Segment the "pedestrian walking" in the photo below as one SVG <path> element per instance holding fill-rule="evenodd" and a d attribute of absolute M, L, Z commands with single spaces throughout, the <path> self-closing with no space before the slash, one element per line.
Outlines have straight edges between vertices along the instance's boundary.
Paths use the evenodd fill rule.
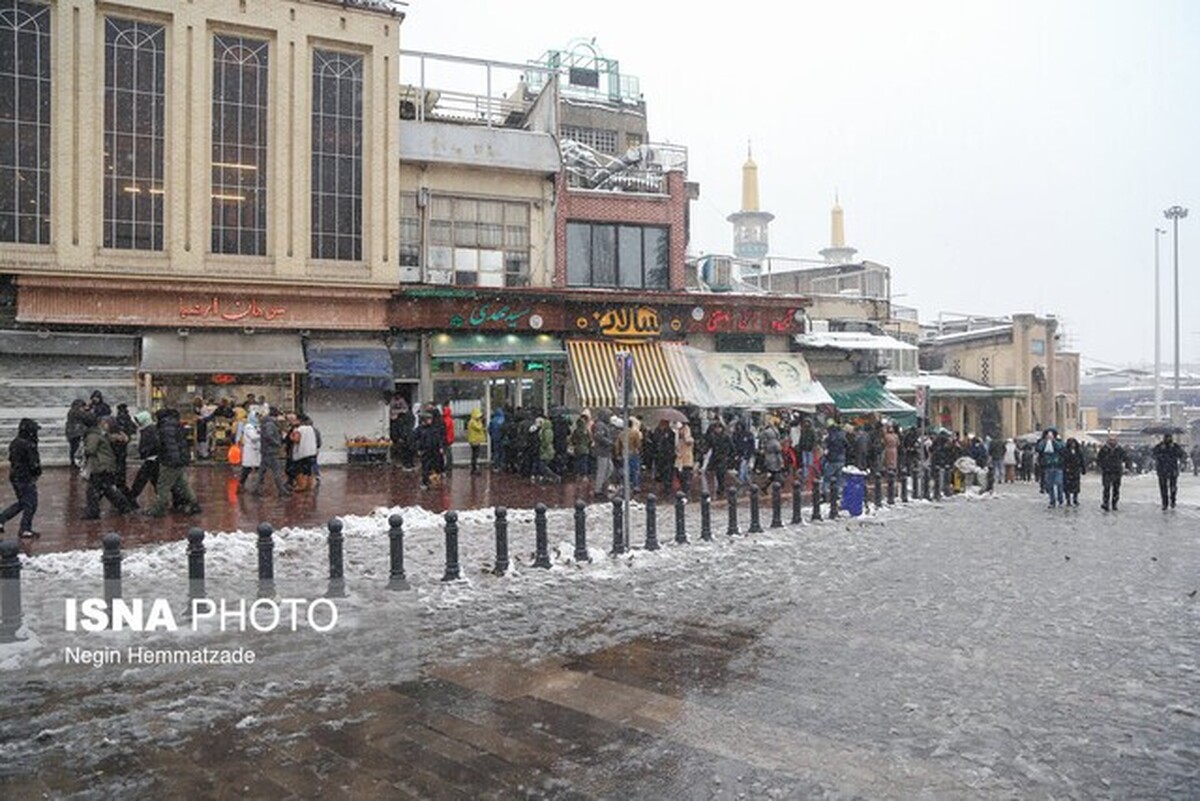
<path fill-rule="evenodd" d="M 1018 460 L 1018 449 L 1014 440 L 1010 438 L 1005 441 L 1003 453 L 1004 479 L 1004 483 L 1013 483 L 1015 479 Z"/>
<path fill-rule="evenodd" d="M 159 460 L 159 472 L 155 502 L 146 514 L 152 517 L 165 517 L 169 500 L 173 508 L 177 505 L 187 514 L 197 514 L 201 512 L 201 508 L 187 480 L 186 469 L 191 460 L 187 437 L 181 424 L 178 410 L 168 407 L 159 410 L 156 416 L 160 449 Z"/>
<path fill-rule="evenodd" d="M 695 466 L 695 440 L 689 424 L 681 421 L 676 421 L 671 425 L 674 429 L 674 445 L 675 459 L 674 464 L 679 476 L 679 490 L 686 495 L 690 495 L 693 475 Z"/>
<path fill-rule="evenodd" d="M 15 495 L 15 501 L 0 513 L 0 534 L 4 534 L 4 524 L 19 514 L 21 515 L 18 532 L 19 538 L 32 538 L 40 535 L 33 528 L 33 520 L 38 507 L 37 481 L 42 472 L 38 444 L 39 423 L 24 417 L 19 421 L 17 433 L 9 446 L 8 455 L 10 467 L 9 480 Z"/>
<path fill-rule="evenodd" d="M 249 477 L 256 471 L 261 471 L 263 449 L 262 436 L 258 413 L 249 413 L 245 422 L 240 429 L 239 437 L 237 441 L 241 448 L 241 456 L 240 471 L 237 488 L 240 493 L 245 489 Z"/>
<path fill-rule="evenodd" d="M 821 486 L 822 495 L 827 498 L 839 497 L 842 470 L 845 466 L 848 448 L 846 433 L 832 418 L 828 423 L 826 435 L 823 447 L 824 459 Z"/>
<path fill-rule="evenodd" d="M 1037 448 L 1042 474 L 1042 487 L 1049 496 L 1049 508 L 1053 508 L 1064 503 L 1062 443 L 1058 438 L 1056 429 L 1048 427 L 1043 434 L 1042 438 L 1038 443 Z"/>
<path fill-rule="evenodd" d="M 149 483 L 157 493 L 160 447 L 157 428 L 149 411 L 142 410 L 133 417 L 138 429 L 138 455 L 142 463 L 127 494 L 131 506 L 136 509 L 139 505 L 138 498 Z"/>
<path fill-rule="evenodd" d="M 591 474 L 591 451 L 592 435 L 590 429 L 590 417 L 588 411 L 584 410 L 576 420 L 569 439 L 569 446 L 574 456 L 576 475 L 583 478 Z"/>
<path fill-rule="evenodd" d="M 88 428 L 83 439 L 83 449 L 85 458 L 84 471 L 87 479 L 86 506 L 83 519 L 94 520 L 100 518 L 100 498 L 105 498 L 122 514 L 132 510 L 132 506 L 123 493 L 119 491 L 115 483 L 116 459 L 108 434 L 111 421 L 111 417 L 100 421 L 88 411 L 83 418 Z"/>
<path fill-rule="evenodd" d="M 283 437 L 278 420 L 278 410 L 269 406 L 266 415 L 261 418 L 259 429 L 261 436 L 261 459 L 259 468 L 247 485 L 247 489 L 252 495 L 262 496 L 263 474 L 269 474 L 274 481 L 279 497 L 291 495 L 291 490 L 286 484 L 280 462 L 280 451 L 283 444 Z"/>
<path fill-rule="evenodd" d="M 1086 472 L 1085 458 L 1081 447 L 1076 439 L 1068 438 L 1062 454 L 1063 466 L 1063 487 L 1066 505 L 1077 506 L 1082 474 Z"/>
<path fill-rule="evenodd" d="M 87 426 L 84 416 L 87 412 L 86 403 L 83 399 L 77 399 L 72 402 L 67 415 L 65 426 L 65 434 L 68 440 L 70 464 L 77 468 L 82 468 L 83 458 L 80 448 Z"/>
<path fill-rule="evenodd" d="M 769 484 L 773 484 L 778 480 L 783 468 L 782 447 L 777 429 L 773 426 L 767 424 L 763 429 L 761 436 L 763 450 L 764 468 L 769 474 Z"/>
<path fill-rule="evenodd" d="M 546 481 L 558 483 L 562 478 L 552 470 L 551 464 L 555 456 L 553 426 L 546 418 L 538 416 L 531 428 L 531 433 L 536 433 L 536 448 L 531 479 L 534 482 Z"/>
<path fill-rule="evenodd" d="M 593 485 L 593 495 L 597 498 L 607 497 L 606 490 L 609 478 L 612 472 L 612 460 L 614 436 L 614 431 L 606 410 L 597 410 L 596 419 L 592 427 L 592 454 L 595 460 L 595 473 Z"/>
<path fill-rule="evenodd" d="M 294 463 L 293 490 L 303 492 L 313 489 L 315 469 L 319 449 L 317 434 L 310 417 L 305 414 L 299 414 L 296 423 L 289 435 L 293 444 L 292 458 Z"/>
<path fill-rule="evenodd" d="M 506 419 L 506 412 L 501 408 L 496 408 L 488 424 L 488 435 L 490 440 L 492 461 L 492 469 L 496 471 L 503 470 L 505 463 L 505 451 L 503 435 Z"/>
<path fill-rule="evenodd" d="M 445 445 L 444 435 L 440 426 L 435 424 L 435 418 L 441 418 L 435 412 L 427 410 L 422 413 L 420 423 L 417 430 L 415 446 L 421 462 L 421 489 L 430 489 L 431 483 L 436 477 L 440 477 L 443 463 L 442 450 Z"/>
<path fill-rule="evenodd" d="M 1152 452 L 1160 491 L 1162 510 L 1176 507 L 1177 484 L 1181 466 L 1186 456 L 1181 446 L 1175 442 L 1172 434 L 1165 434 L 1160 442 L 1154 446 Z"/>
<path fill-rule="evenodd" d="M 119 402 L 114 420 L 112 438 L 117 467 L 116 472 L 116 484 L 122 492 L 128 494 L 127 473 L 127 453 L 129 445 L 139 429 L 128 411 L 128 405 Z"/>
<path fill-rule="evenodd" d="M 1102 511 L 1117 511 L 1120 494 L 1121 481 L 1127 457 L 1126 453 L 1123 448 L 1119 445 L 1115 436 L 1110 435 L 1097 454 L 1097 463 L 1101 471 L 1103 489 L 1102 504 Z"/>

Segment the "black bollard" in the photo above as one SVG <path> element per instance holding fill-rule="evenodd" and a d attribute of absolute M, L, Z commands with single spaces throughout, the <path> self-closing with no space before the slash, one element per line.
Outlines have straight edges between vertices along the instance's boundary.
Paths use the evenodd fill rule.
<path fill-rule="evenodd" d="M 822 495 L 820 481 L 814 481 L 812 489 L 812 512 L 811 519 L 814 521 L 822 521 L 821 506 L 821 499 Z"/>
<path fill-rule="evenodd" d="M 456 581 L 462 579 L 459 558 L 457 511 L 448 511 L 444 514 L 445 524 L 445 543 L 446 565 L 445 572 L 442 579 L 443 582 Z"/>
<path fill-rule="evenodd" d="M 644 548 L 648 551 L 654 551 L 660 548 L 657 537 L 656 500 L 656 496 L 652 493 L 647 495 L 645 504 L 646 516 L 646 531 Z"/>
<path fill-rule="evenodd" d="M 831 480 L 830 484 L 829 499 L 829 511 L 828 518 L 831 520 L 838 518 L 839 499 L 840 491 L 840 481 Z"/>
<path fill-rule="evenodd" d="M 506 574 L 510 567 L 508 540 L 508 532 L 507 511 L 505 507 L 496 507 L 494 524 L 496 555 L 493 573 L 498 576 Z"/>
<path fill-rule="evenodd" d="M 793 525 L 804 525 L 802 513 L 803 497 L 803 482 L 797 480 L 793 485 L 792 508 L 792 515 L 790 523 Z"/>
<path fill-rule="evenodd" d="M 874 503 L 877 511 L 883 506 L 882 479 L 882 474 L 877 471 L 874 474 L 874 480 L 873 484 L 874 490 Z"/>
<path fill-rule="evenodd" d="M 701 494 L 701 524 L 700 537 L 702 541 L 712 541 L 711 512 L 711 497 L 709 493 L 705 492 Z"/>
<path fill-rule="evenodd" d="M 388 531 L 390 555 L 390 572 L 387 590 L 409 590 L 410 586 L 406 579 L 404 560 L 404 543 L 403 520 L 401 514 L 391 514 L 388 519 L 389 531 Z"/>
<path fill-rule="evenodd" d="M 612 521 L 613 545 L 611 555 L 616 556 L 623 554 L 627 551 L 624 539 L 623 518 L 623 501 L 619 498 L 614 498 L 612 502 Z"/>
<path fill-rule="evenodd" d="M 272 597 L 275 593 L 273 562 L 274 545 L 273 540 L 273 527 L 268 523 L 264 522 L 257 527 L 258 579 L 258 598 Z"/>
<path fill-rule="evenodd" d="M 19 544 L 15 541 L 2 541 L 0 545 L 0 643 L 10 643 L 18 641 L 17 633 L 23 625 L 23 616 L 20 577 L 21 568 Z"/>
<path fill-rule="evenodd" d="M 577 564 L 591 561 L 587 548 L 586 539 L 586 502 L 580 499 L 575 502 L 575 540 L 574 559 Z"/>
<path fill-rule="evenodd" d="M 750 488 L 750 523 L 748 533 L 760 533 L 763 531 L 760 521 L 760 488 L 756 485 L 752 484 Z"/>
<path fill-rule="evenodd" d="M 901 503 L 908 503 L 909 501 L 908 479 L 907 474 L 902 473 L 900 476 L 900 487 Z"/>
<path fill-rule="evenodd" d="M 206 549 L 204 545 L 205 532 L 197 527 L 191 527 L 187 534 L 188 545 L 187 550 L 189 588 L 188 593 L 189 601 L 206 596 L 206 582 L 205 559 Z M 193 604 L 189 603 L 189 608 Z"/>
<path fill-rule="evenodd" d="M 772 513 L 771 528 L 779 528 L 783 527 L 781 501 L 782 484 L 777 481 L 772 483 L 771 488 Z"/>
<path fill-rule="evenodd" d="M 932 477 L 933 489 L 933 496 L 935 500 L 940 500 L 942 496 L 942 481 L 944 474 L 940 467 L 934 473 Z"/>
<path fill-rule="evenodd" d="M 329 579 L 326 597 L 337 598 L 346 597 L 344 574 L 344 537 L 343 533 L 344 525 L 339 518 L 331 518 L 328 523 Z"/>
<path fill-rule="evenodd" d="M 896 496 L 896 478 L 894 472 L 889 471 L 887 478 L 887 505 L 891 506 L 895 504 Z"/>
<path fill-rule="evenodd" d="M 548 538 L 546 512 L 547 508 L 544 503 L 538 503 L 535 507 L 535 545 L 536 549 L 535 560 L 533 564 L 535 568 L 549 569 L 552 565 L 548 551 Z"/>
<path fill-rule="evenodd" d="M 932 488 L 931 487 L 931 474 L 930 469 L 923 467 L 920 471 L 920 476 L 921 488 L 920 497 L 927 501 L 931 499 Z"/>
<path fill-rule="evenodd" d="M 109 623 L 110 627 L 115 623 L 115 616 L 112 611 L 113 600 L 122 597 L 122 564 L 121 541 L 120 535 L 115 532 L 109 532 L 102 537 L 102 559 L 104 583 L 104 595 L 109 613 Z"/>
<path fill-rule="evenodd" d="M 688 539 L 685 528 L 686 523 L 685 514 L 686 495 L 682 491 L 678 491 L 675 497 L 675 544 L 684 544 L 688 543 Z"/>
<path fill-rule="evenodd" d="M 727 536 L 735 536 L 740 534 L 738 522 L 737 502 L 738 490 L 734 487 L 727 489 L 728 511 L 728 521 Z"/>
<path fill-rule="evenodd" d="M 995 480 L 995 473 L 994 468 L 988 466 L 985 484 L 985 492 L 990 493 L 994 492 Z"/>

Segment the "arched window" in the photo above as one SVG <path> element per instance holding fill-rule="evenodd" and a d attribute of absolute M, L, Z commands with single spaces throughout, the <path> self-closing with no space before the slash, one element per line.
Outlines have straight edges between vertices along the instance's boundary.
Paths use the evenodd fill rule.
<path fill-rule="evenodd" d="M 211 249 L 213 253 L 265 255 L 267 234 L 268 100 L 268 42 L 239 36 L 215 35 L 214 40 L 212 115 L 212 224 Z"/>
<path fill-rule="evenodd" d="M 106 35 L 105 50 L 104 176 L 103 243 L 105 248 L 148 250 L 162 250 L 164 246 L 163 204 L 165 188 L 164 156 L 165 148 L 165 29 L 159 24 L 110 17 L 105 20 Z"/>
<path fill-rule="evenodd" d="M 50 241 L 51 151 L 50 147 L 51 111 L 50 9 L 48 5 L 17 0 L 0 0 L 0 241 L 47 245 Z"/>
<path fill-rule="evenodd" d="M 362 261 L 363 148 L 363 58 L 357 55 L 317 49 L 313 51 L 311 243 L 312 258 L 354 261 Z"/>

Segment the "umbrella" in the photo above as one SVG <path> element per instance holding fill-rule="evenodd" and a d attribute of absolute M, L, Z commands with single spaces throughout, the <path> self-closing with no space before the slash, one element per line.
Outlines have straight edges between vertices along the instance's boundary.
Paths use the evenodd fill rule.
<path fill-rule="evenodd" d="M 675 422 L 688 423 L 688 419 L 686 415 L 677 409 L 671 408 L 662 408 L 650 411 L 646 416 L 648 424 L 655 425 L 662 420 L 666 420 L 669 422 Z"/>
<path fill-rule="evenodd" d="M 1168 434 L 1175 435 L 1186 433 L 1186 429 L 1180 427 L 1167 424 L 1156 424 L 1142 429 L 1142 433 L 1148 435 L 1164 435 Z"/>

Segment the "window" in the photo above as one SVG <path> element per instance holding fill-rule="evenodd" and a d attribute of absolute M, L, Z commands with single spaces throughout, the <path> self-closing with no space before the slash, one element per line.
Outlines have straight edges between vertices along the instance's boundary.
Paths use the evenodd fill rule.
<path fill-rule="evenodd" d="M 50 6 L 15 0 L 0 0 L 0 241 L 47 245 L 50 240 Z"/>
<path fill-rule="evenodd" d="M 165 33 L 163 25 L 109 17 L 105 21 L 106 32 L 103 209 L 103 244 L 105 248 L 147 250 L 162 250 L 164 246 L 163 218 L 165 121 Z"/>
<path fill-rule="evenodd" d="M 954 359 L 951 365 L 950 374 L 954 376 L 961 376 L 961 359 Z"/>
<path fill-rule="evenodd" d="M 982 384 L 990 384 L 990 357 L 981 357 L 980 362 L 980 379 Z"/>
<path fill-rule="evenodd" d="M 567 224 L 567 282 L 569 286 L 579 286 L 666 289 L 669 285 L 669 241 L 667 229 L 662 227 L 582 223 L 573 222 Z"/>
<path fill-rule="evenodd" d="M 530 215 L 528 203 L 440 196 L 432 198 L 429 204 L 429 265 L 431 281 L 471 286 L 527 286 L 529 282 Z M 411 258 L 420 259 L 420 222 L 414 197 L 410 207 L 402 198 L 402 216 L 401 225 L 401 253 L 408 247 Z"/>
<path fill-rule="evenodd" d="M 1031 342 L 1031 351 L 1033 355 L 1041 356 L 1045 354 L 1045 339 L 1033 339 Z"/>
<path fill-rule="evenodd" d="M 236 36 L 216 35 L 214 41 L 212 131 L 212 252 L 245 255 L 266 255 L 267 207 L 268 42 Z"/>
<path fill-rule="evenodd" d="M 572 140 L 599 152 L 611 155 L 617 155 L 617 130 L 600 129 L 578 126 L 570 126 L 564 125 L 560 131 L 563 138 Z"/>
<path fill-rule="evenodd" d="M 400 201 L 399 262 L 402 268 L 420 268 L 421 224 L 417 202 L 417 195 L 413 193 L 401 194 Z"/>
<path fill-rule="evenodd" d="M 318 49 L 313 51 L 311 244 L 313 258 L 349 261 L 362 261 L 363 137 L 363 61 L 362 56 Z"/>

